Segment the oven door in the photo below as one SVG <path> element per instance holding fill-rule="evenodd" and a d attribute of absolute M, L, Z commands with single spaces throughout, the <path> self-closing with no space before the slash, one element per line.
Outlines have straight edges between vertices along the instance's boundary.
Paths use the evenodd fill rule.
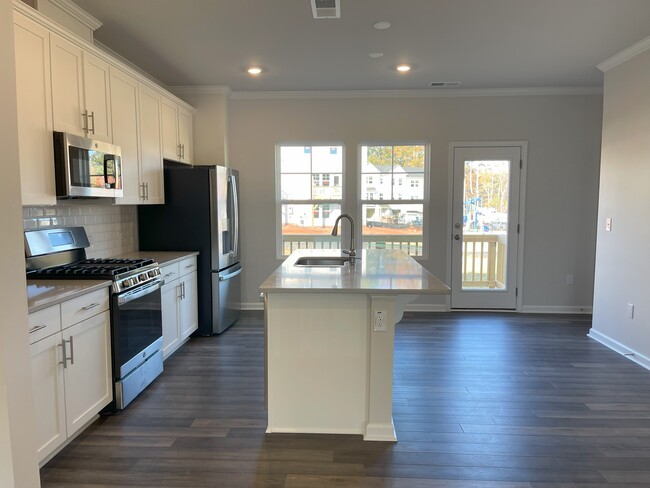
<path fill-rule="evenodd" d="M 113 365 L 114 377 L 116 381 L 125 378 L 128 374 L 139 366 L 152 354 L 156 352 L 151 350 L 151 346 L 157 341 L 162 345 L 161 280 L 157 280 L 124 293 L 112 295 L 112 315 Z"/>

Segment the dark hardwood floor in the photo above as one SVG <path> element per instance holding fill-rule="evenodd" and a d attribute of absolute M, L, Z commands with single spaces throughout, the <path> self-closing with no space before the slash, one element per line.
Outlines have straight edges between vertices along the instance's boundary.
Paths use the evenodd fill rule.
<path fill-rule="evenodd" d="M 98 420 L 41 470 L 43 487 L 111 486 L 186 487 L 265 487 L 310 488 L 322 487 L 441 488 L 650 487 L 650 372 L 586 337 L 591 317 L 503 314 L 407 314 L 397 328 L 394 378 L 394 417 L 399 443 L 363 442 L 360 436 L 265 434 L 262 313 L 249 313 L 223 336 L 193 339 L 166 362 L 164 374 L 123 413 Z"/>

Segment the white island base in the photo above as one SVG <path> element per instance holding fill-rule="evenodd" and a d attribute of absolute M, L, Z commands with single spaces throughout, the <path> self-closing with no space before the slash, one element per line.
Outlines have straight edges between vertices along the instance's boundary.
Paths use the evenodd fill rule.
<path fill-rule="evenodd" d="M 265 298 L 267 351 L 268 422 L 267 433 L 295 433 L 362 434 L 367 441 L 397 441 L 392 418 L 392 398 L 394 327 L 401 320 L 405 304 L 415 299 L 416 295 L 374 295 L 355 293 L 330 293 L 268 293 Z M 374 331 L 373 318 L 378 310 L 385 313 L 385 331 Z"/>

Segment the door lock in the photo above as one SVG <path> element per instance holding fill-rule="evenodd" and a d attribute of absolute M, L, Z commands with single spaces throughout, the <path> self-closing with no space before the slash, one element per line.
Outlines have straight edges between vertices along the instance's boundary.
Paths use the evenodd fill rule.
<path fill-rule="evenodd" d="M 460 236 L 459 234 L 455 234 L 454 237 L 455 240 L 460 240 Z"/>

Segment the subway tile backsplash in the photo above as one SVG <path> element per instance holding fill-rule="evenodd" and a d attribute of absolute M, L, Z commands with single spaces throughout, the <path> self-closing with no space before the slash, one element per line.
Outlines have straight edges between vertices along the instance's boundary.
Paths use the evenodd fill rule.
<path fill-rule="evenodd" d="M 60 204 L 54 207 L 23 207 L 23 230 L 63 226 L 81 226 L 85 228 L 91 245 L 86 251 L 89 258 L 99 258 L 124 255 L 135 250 L 136 206 L 77 204 L 64 205 Z"/>

